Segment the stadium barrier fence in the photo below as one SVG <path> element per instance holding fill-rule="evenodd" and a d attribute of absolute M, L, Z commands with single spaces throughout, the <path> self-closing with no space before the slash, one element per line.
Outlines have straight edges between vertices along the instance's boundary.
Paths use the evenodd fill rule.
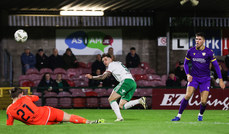
<path fill-rule="evenodd" d="M 40 100 L 34 103 L 39 106 L 48 105 L 59 108 L 110 108 L 109 102 L 107 100 L 109 96 L 113 89 L 112 87 L 106 88 L 102 88 L 80 87 L 71 87 L 70 92 L 66 93 L 63 92 L 58 94 L 56 93 L 48 93 L 48 94 L 36 92 L 36 87 L 21 87 L 24 89 L 30 94 L 34 94 L 39 96 Z M 172 88 L 160 87 L 138 87 L 132 98 L 135 99 L 139 98 L 142 96 L 146 96 L 149 109 L 179 109 L 180 102 L 185 95 L 186 89 L 183 87 Z M 211 89 L 208 99 L 207 104 L 207 109 L 228 110 L 229 104 L 229 87 L 223 90 L 216 87 Z M 10 104 L 12 100 L 10 98 L 8 90 L 13 88 L 11 87 L 2 87 L 0 90 L 0 100 L 2 105 L 0 108 L 4 109 Z M 199 109 L 200 101 L 200 95 L 198 89 L 194 94 L 189 101 L 189 105 L 186 109 Z M 141 108 L 141 106 L 139 105 L 133 108 Z"/>

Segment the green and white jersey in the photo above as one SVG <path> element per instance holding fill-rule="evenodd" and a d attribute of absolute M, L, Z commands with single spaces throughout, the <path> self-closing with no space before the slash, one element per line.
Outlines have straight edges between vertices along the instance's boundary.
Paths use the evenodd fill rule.
<path fill-rule="evenodd" d="M 108 66 L 107 71 L 111 72 L 112 74 L 118 82 L 120 82 L 126 79 L 132 79 L 134 80 L 130 72 L 121 62 L 117 61 L 115 61 L 111 62 Z"/>

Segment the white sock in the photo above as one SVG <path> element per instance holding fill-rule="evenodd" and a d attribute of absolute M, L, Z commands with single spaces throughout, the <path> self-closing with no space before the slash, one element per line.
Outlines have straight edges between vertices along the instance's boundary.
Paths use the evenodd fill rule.
<path fill-rule="evenodd" d="M 198 116 L 203 116 L 203 115 L 199 113 Z"/>
<path fill-rule="evenodd" d="M 123 116 L 122 118 L 121 113 L 117 102 L 115 101 L 114 101 L 110 103 L 112 109 L 115 113 L 118 119 L 123 119 Z"/>
<path fill-rule="evenodd" d="M 127 102 L 125 105 L 124 103 L 123 109 L 128 109 L 138 104 L 140 104 L 139 99 L 135 100 L 134 100 Z"/>
<path fill-rule="evenodd" d="M 181 114 L 178 114 L 177 117 L 181 118 Z"/>

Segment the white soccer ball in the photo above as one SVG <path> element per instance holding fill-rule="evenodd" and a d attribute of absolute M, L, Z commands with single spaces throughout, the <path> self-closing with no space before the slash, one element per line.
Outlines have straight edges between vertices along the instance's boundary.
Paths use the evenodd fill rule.
<path fill-rule="evenodd" d="M 28 38 L 28 36 L 27 32 L 22 29 L 17 30 L 14 34 L 15 39 L 17 42 L 21 42 L 21 43 L 25 42 Z"/>

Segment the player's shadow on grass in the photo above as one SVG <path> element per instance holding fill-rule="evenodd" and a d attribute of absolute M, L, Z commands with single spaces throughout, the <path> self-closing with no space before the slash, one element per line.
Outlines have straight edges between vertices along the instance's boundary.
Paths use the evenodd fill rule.
<path fill-rule="evenodd" d="M 133 118 L 124 118 L 124 121 L 139 121 L 139 119 Z"/>
<path fill-rule="evenodd" d="M 140 121 L 140 119 L 132 118 L 125 118 L 124 116 L 124 121 Z M 105 118 L 105 120 L 115 120 L 115 118 Z"/>

